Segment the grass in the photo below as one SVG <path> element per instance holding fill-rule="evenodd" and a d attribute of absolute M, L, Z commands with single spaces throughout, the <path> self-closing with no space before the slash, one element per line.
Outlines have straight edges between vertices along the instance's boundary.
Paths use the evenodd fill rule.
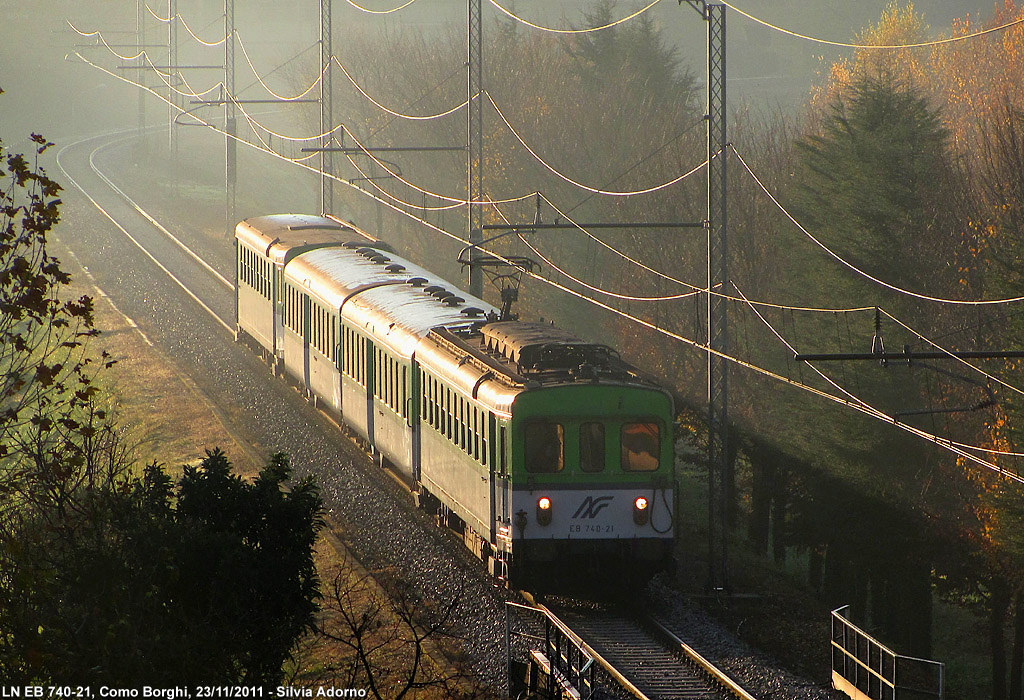
<path fill-rule="evenodd" d="M 97 353 L 105 349 L 118 362 L 98 380 L 116 408 L 129 442 L 134 443 L 137 466 L 157 461 L 174 477 L 183 465 L 199 462 L 207 451 L 219 446 L 231 459 L 237 473 L 250 478 L 256 475 L 268 457 L 252 446 L 243 444 L 232 435 L 228 418 L 173 361 L 148 342 L 143 330 L 135 326 L 94 284 L 88 273 L 77 264 L 73 255 L 56 240 L 54 248 L 73 280 L 66 293 L 74 298 L 84 295 L 94 297 L 96 326 L 102 331 L 90 349 Z M 315 557 L 325 596 L 339 575 L 341 587 L 356 592 L 347 599 L 352 605 L 377 615 L 376 631 L 367 638 L 371 645 L 382 645 L 402 627 L 387 600 L 387 594 L 347 551 L 336 530 L 328 523 L 317 543 Z M 345 670 L 351 652 L 346 645 L 309 635 L 298 646 L 286 673 L 295 685 L 343 687 L 353 681 Z M 424 665 L 427 675 L 460 675 L 447 660 L 459 654 L 458 648 L 442 650 L 432 642 L 426 645 L 427 659 Z M 392 669 L 405 667 L 415 650 L 400 638 L 382 666 Z M 433 687 L 418 691 L 406 697 L 429 700 L 453 696 Z M 457 694 L 467 697 L 480 694 L 470 685 L 462 681 L 454 686 Z M 321 622 L 339 631 L 337 612 L 325 610 Z"/>

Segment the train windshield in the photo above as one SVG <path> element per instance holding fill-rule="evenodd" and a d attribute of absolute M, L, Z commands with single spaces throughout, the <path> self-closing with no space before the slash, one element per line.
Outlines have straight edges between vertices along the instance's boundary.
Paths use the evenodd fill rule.
<path fill-rule="evenodd" d="M 580 425 L 580 442 L 579 446 L 580 458 L 580 470 L 586 473 L 596 473 L 604 470 L 605 462 L 605 424 L 594 422 L 590 422 Z"/>
<path fill-rule="evenodd" d="M 621 430 L 621 466 L 624 471 L 636 472 L 657 470 L 659 465 L 660 443 L 660 427 L 657 423 L 649 422 L 625 423 Z"/>
<path fill-rule="evenodd" d="M 528 472 L 537 473 L 554 473 L 561 472 L 564 467 L 565 444 L 564 439 L 564 429 L 561 424 L 550 422 L 531 422 L 526 425 L 524 433 L 525 443 L 525 467 Z"/>

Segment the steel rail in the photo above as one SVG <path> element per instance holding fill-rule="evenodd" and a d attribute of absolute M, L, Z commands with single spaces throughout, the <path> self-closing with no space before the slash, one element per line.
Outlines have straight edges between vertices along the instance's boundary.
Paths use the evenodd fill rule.
<path fill-rule="evenodd" d="M 225 277 L 191 248 L 172 233 L 139 205 L 136 201 L 127 194 L 99 169 L 94 160 L 95 156 L 103 150 L 119 144 L 115 140 L 98 147 L 90 156 L 89 163 L 94 173 L 129 205 L 202 267 L 215 277 L 230 290 L 234 291 L 234 284 Z"/>
<path fill-rule="evenodd" d="M 676 645 L 688 660 L 697 666 L 703 671 L 714 681 L 722 686 L 739 700 L 758 700 L 730 677 L 714 665 L 655 618 L 647 616 L 645 621 Z"/>
<path fill-rule="evenodd" d="M 738 700 L 758 700 L 734 680 L 682 640 L 664 625 L 651 617 L 645 616 L 638 619 L 629 615 L 628 622 L 636 627 L 638 634 L 645 634 L 644 628 L 651 628 L 658 638 L 655 642 L 662 645 L 665 650 L 681 656 L 681 662 L 691 670 L 703 676 L 714 689 L 710 693 L 692 689 L 687 697 L 722 697 L 720 692 Z M 663 695 L 656 693 L 648 693 L 641 689 L 638 684 L 629 678 L 629 670 L 617 667 L 546 606 L 536 603 L 536 609 L 543 611 L 563 633 L 575 641 L 617 682 L 628 692 L 639 700 L 653 700 Z M 677 697 L 682 688 L 668 691 L 672 697 Z"/>
<path fill-rule="evenodd" d="M 112 134 L 103 134 L 71 143 L 61 149 L 56 156 L 57 164 L 67 179 L 118 229 L 147 257 L 179 287 L 228 332 L 234 336 L 234 328 L 225 321 L 193 292 L 189 287 L 163 264 L 135 237 L 75 179 L 61 161 L 61 156 L 69 149 Z M 96 172 L 95 159 L 96 153 L 109 144 L 105 144 L 98 147 L 91 152 L 88 159 L 90 165 Z M 120 135 L 119 132 L 112 135 Z"/>
<path fill-rule="evenodd" d="M 545 605 L 537 603 L 535 608 L 545 613 L 551 620 L 564 634 L 572 639 L 589 655 L 617 682 L 626 690 L 639 700 L 652 700 L 638 688 L 624 675 L 584 640 Z M 521 606 L 510 602 L 511 606 L 529 608 L 529 606 Z"/>

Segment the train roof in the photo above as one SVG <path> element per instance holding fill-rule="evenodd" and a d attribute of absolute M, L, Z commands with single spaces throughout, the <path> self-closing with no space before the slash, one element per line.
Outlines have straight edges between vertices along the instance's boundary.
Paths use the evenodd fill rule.
<path fill-rule="evenodd" d="M 581 382 L 602 382 L 631 384 L 662 388 L 658 382 L 623 360 L 616 351 L 605 345 L 585 342 L 570 332 L 548 324 L 516 321 L 501 321 L 475 326 L 467 332 L 435 329 L 430 338 L 461 364 L 473 363 L 497 380 L 511 387 L 533 388 Z"/>
<path fill-rule="evenodd" d="M 280 266 L 301 253 L 319 248 L 349 245 L 371 246 L 384 250 L 390 250 L 389 246 L 380 242 L 349 224 L 326 217 L 300 214 L 281 214 L 255 217 L 242 221 L 236 226 L 235 235 L 236 239 L 261 252 Z"/>
<path fill-rule="evenodd" d="M 499 311 L 487 302 L 464 293 L 446 281 L 421 267 L 392 253 L 386 253 L 376 248 L 329 247 L 308 251 L 297 256 L 285 268 L 285 279 L 299 287 L 304 288 L 331 308 L 337 309 L 356 326 L 367 330 L 392 346 L 395 351 L 406 357 L 411 356 L 417 342 L 436 326 L 463 329 L 480 322 L 487 316 L 496 317 Z"/>
<path fill-rule="evenodd" d="M 441 299 L 426 290 L 431 286 L 414 286 L 407 284 L 377 286 L 355 295 L 342 308 L 342 315 L 355 325 L 366 330 L 389 345 L 398 353 L 407 358 L 416 352 L 421 340 L 435 328 L 446 328 L 454 331 L 467 330 L 482 322 L 488 313 L 497 314 L 498 310 L 480 299 L 469 296 L 453 296 Z"/>

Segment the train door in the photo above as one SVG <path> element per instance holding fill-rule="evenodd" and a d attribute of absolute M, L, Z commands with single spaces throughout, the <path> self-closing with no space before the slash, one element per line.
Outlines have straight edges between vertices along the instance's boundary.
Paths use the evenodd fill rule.
<path fill-rule="evenodd" d="M 364 361 L 366 400 L 366 433 L 372 454 L 376 454 L 375 425 L 375 401 L 377 374 L 376 365 L 376 347 L 369 337 L 361 338 L 364 349 L 363 357 Z"/>
<path fill-rule="evenodd" d="M 340 416 L 344 416 L 344 372 L 346 371 L 347 353 L 348 349 L 346 341 L 348 336 L 341 313 L 339 308 L 336 318 L 336 325 L 337 333 L 334 338 L 335 342 L 335 366 L 337 373 L 337 384 L 336 389 L 338 398 L 337 407 Z"/>
<path fill-rule="evenodd" d="M 234 315 L 235 333 L 236 341 L 238 338 L 239 316 L 239 289 L 241 261 L 241 248 L 238 239 L 234 238 L 235 259 L 234 290 Z"/>
<path fill-rule="evenodd" d="M 411 445 L 410 464 L 414 483 L 419 484 L 421 475 L 421 433 L 420 414 L 422 403 L 421 378 L 420 369 L 414 355 L 410 363 L 409 387 L 405 405 L 407 424 L 411 430 Z"/>
<path fill-rule="evenodd" d="M 310 391 L 311 384 L 310 375 L 310 353 L 311 331 L 311 298 L 306 294 L 302 294 L 302 327 L 303 349 L 303 387 L 307 393 Z"/>
<path fill-rule="evenodd" d="M 511 483 L 506 456 L 506 442 L 507 430 L 505 424 L 497 420 L 493 413 L 488 413 L 488 459 L 491 478 L 491 541 L 501 552 L 504 548 L 502 540 L 507 536 L 511 522 Z"/>
<path fill-rule="evenodd" d="M 273 287 L 272 291 L 273 305 L 274 312 L 272 338 L 275 361 L 275 371 L 281 371 L 279 365 L 283 361 L 284 353 L 284 347 L 283 328 L 285 303 L 283 277 L 283 265 L 280 266 L 274 263 L 272 273 Z"/>

